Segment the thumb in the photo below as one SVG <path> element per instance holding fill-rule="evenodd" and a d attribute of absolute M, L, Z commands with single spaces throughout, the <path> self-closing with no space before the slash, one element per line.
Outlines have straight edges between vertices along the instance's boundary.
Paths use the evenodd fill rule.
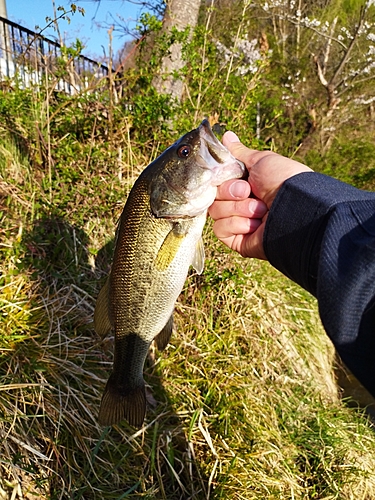
<path fill-rule="evenodd" d="M 231 131 L 227 131 L 223 136 L 222 140 L 224 144 L 227 147 L 229 143 L 240 143 L 240 139 L 238 137 L 235 133 Z"/>
<path fill-rule="evenodd" d="M 227 131 L 223 136 L 222 141 L 224 146 L 238 159 L 245 163 L 248 169 L 248 163 L 250 158 L 253 151 L 241 143 L 239 138 L 235 133 L 231 131 Z"/>

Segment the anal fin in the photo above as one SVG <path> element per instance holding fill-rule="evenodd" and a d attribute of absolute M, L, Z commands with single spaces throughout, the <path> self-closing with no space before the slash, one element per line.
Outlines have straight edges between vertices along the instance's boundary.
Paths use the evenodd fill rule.
<path fill-rule="evenodd" d="M 169 342 L 172 334 L 174 321 L 173 323 L 173 313 L 164 327 L 154 339 L 154 340 L 159 351 L 163 351 L 165 349 Z"/>

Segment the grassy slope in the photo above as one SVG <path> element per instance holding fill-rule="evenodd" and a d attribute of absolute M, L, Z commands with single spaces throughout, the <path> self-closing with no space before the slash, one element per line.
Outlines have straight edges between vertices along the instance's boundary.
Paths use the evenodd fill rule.
<path fill-rule="evenodd" d="M 208 224 L 205 234 L 207 261 L 203 276 L 190 275 L 176 308 L 176 334 L 164 354 L 151 355 L 146 368 L 146 380 L 158 405 L 148 411 L 145 428 L 136 433 L 124 423 L 111 429 L 99 427 L 96 420 L 100 397 L 111 366 L 113 339 L 98 340 L 91 325 L 95 299 L 110 264 L 114 224 L 122 208 L 128 187 L 121 177 L 115 161 L 107 168 L 84 153 L 69 175 L 60 173 L 52 184 L 47 184 L 48 170 L 31 168 L 27 158 L 10 138 L 0 140 L 0 254 L 0 498 L 36 498 L 113 499 L 132 498 L 165 499 L 375 499 L 375 435 L 365 416 L 339 401 L 333 370 L 333 351 L 320 325 L 314 299 L 264 263 L 246 261 L 226 251 L 213 237 Z M 148 161 L 139 156 L 140 167 Z"/>

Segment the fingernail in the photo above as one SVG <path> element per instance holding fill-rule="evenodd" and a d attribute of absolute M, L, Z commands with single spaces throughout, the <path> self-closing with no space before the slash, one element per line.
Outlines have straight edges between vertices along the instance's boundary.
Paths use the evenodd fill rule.
<path fill-rule="evenodd" d="M 248 188 L 244 182 L 242 181 L 235 181 L 229 188 L 230 195 L 236 198 L 243 198 L 247 197 L 248 192 Z"/>
<path fill-rule="evenodd" d="M 226 140 L 229 142 L 240 142 L 240 140 L 237 135 L 233 132 L 231 131 L 227 131 L 225 135 Z"/>

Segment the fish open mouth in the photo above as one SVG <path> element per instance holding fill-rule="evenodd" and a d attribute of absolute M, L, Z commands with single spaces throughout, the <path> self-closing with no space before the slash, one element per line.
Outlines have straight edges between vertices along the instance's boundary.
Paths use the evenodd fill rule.
<path fill-rule="evenodd" d="M 228 158 L 228 150 L 222 145 L 214 134 L 209 123 L 207 119 L 202 121 L 199 127 L 199 132 L 201 140 L 204 142 L 212 158 L 218 163 L 225 163 Z"/>
<path fill-rule="evenodd" d="M 214 178 L 216 177 L 215 184 L 218 185 L 230 178 L 246 178 L 247 170 L 243 162 L 235 158 L 229 151 L 217 138 L 214 134 L 208 121 L 209 120 L 204 119 L 198 128 L 201 140 L 200 155 L 203 161 L 202 167 L 211 170 Z"/>

